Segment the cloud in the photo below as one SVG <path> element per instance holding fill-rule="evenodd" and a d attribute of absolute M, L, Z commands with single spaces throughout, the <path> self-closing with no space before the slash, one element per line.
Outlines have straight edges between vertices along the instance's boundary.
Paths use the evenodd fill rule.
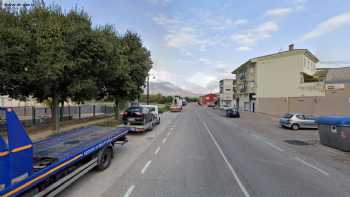
<path fill-rule="evenodd" d="M 146 2 L 153 4 L 161 5 L 165 5 L 171 2 L 171 0 L 146 0 Z"/>
<path fill-rule="evenodd" d="M 151 81 L 167 81 L 172 83 L 186 90 L 196 93 L 202 94 L 206 94 L 210 92 L 218 92 L 219 82 L 222 79 L 230 78 L 233 79 L 234 77 L 231 73 L 232 69 L 233 69 L 231 65 L 221 61 L 217 60 L 213 60 L 205 57 L 202 57 L 198 59 L 188 60 L 180 60 L 190 64 L 204 62 L 210 63 L 212 65 L 212 69 L 208 71 L 200 71 L 190 75 L 191 76 L 182 75 L 167 71 L 163 68 L 155 68 L 150 71 L 151 75 L 156 77 L 151 79 Z"/>
<path fill-rule="evenodd" d="M 207 89 L 207 85 L 211 83 L 215 83 L 215 77 L 201 73 L 197 73 L 193 75 L 189 78 L 186 78 L 185 76 L 177 74 L 165 70 L 161 70 L 153 69 L 150 72 L 152 76 L 156 76 L 155 77 L 150 79 L 151 81 L 164 82 L 169 82 L 185 90 L 191 91 L 191 92 L 199 94 L 206 94 L 209 92 L 214 91 L 214 89 L 212 90 L 208 88 Z"/>
<path fill-rule="evenodd" d="M 204 64 L 209 64 L 207 65 L 211 64 L 211 61 L 209 59 L 201 57 L 200 59 L 199 57 L 199 62 L 203 63 Z"/>
<path fill-rule="evenodd" d="M 233 24 L 237 26 L 238 25 L 242 25 L 247 23 L 248 21 L 245 19 L 238 19 L 234 21 L 233 20 Z"/>
<path fill-rule="evenodd" d="M 221 31 L 247 23 L 247 20 L 243 19 L 232 20 L 232 19 L 221 17 L 216 16 L 211 17 L 199 18 L 194 19 L 194 18 L 189 19 L 176 17 L 167 17 L 163 15 L 160 15 L 153 17 L 153 21 L 159 25 L 163 27 L 166 32 L 164 36 L 165 44 L 166 46 L 179 49 L 183 51 L 190 49 L 197 49 L 201 51 L 206 51 L 207 48 L 214 46 L 227 46 L 227 42 L 228 36 L 217 34 L 217 31 Z"/>
<path fill-rule="evenodd" d="M 258 32 L 263 33 L 271 33 L 279 30 L 279 26 L 274 22 L 273 21 L 270 21 L 266 22 L 258 26 L 259 27 L 255 30 Z"/>
<path fill-rule="evenodd" d="M 194 74 L 189 78 L 188 77 L 187 81 L 202 87 L 205 88 L 206 88 L 207 84 L 211 82 L 216 80 L 217 79 L 213 76 L 205 74 L 201 72 L 198 72 Z"/>
<path fill-rule="evenodd" d="M 219 61 L 217 63 L 216 61 L 215 70 L 216 72 L 221 73 L 230 73 L 231 71 L 230 65 Z"/>
<path fill-rule="evenodd" d="M 246 34 L 233 34 L 231 37 L 231 39 L 235 42 L 240 45 L 254 45 L 256 41 L 256 39 L 252 34 L 248 33 Z"/>
<path fill-rule="evenodd" d="M 177 18 L 172 18 L 159 15 L 160 16 L 153 17 L 154 22 L 155 22 L 159 25 L 160 25 L 165 29 L 167 33 L 165 34 L 164 39 L 166 43 L 166 46 L 174 48 L 178 48 L 184 50 L 184 48 L 189 47 L 199 46 L 201 47 L 204 43 L 203 39 L 200 39 L 195 27 Z"/>
<path fill-rule="evenodd" d="M 345 26 L 350 25 L 350 11 L 349 11 L 333 17 L 332 17 L 320 23 L 311 31 L 305 34 L 300 40 L 301 41 L 305 41 L 316 38 L 323 35 Z"/>
<path fill-rule="evenodd" d="M 205 17 L 204 24 L 207 29 L 210 29 L 216 31 L 225 30 L 235 28 L 242 25 L 246 24 L 248 21 L 245 19 L 237 19 L 235 20 L 228 18 L 220 16 L 211 16 L 211 15 Z"/>
<path fill-rule="evenodd" d="M 272 21 L 267 21 L 257 26 L 256 28 L 249 30 L 245 33 L 235 34 L 231 35 L 231 40 L 240 46 L 236 50 L 243 51 L 247 51 L 252 49 L 251 46 L 254 46 L 258 40 L 262 40 L 271 37 L 271 34 L 278 31 L 280 29 L 279 28 L 278 24 Z"/>
<path fill-rule="evenodd" d="M 273 8 L 265 11 L 267 12 L 265 12 L 264 16 L 270 17 L 275 17 L 273 18 L 280 17 L 286 17 L 293 13 L 301 10 L 304 9 L 305 5 L 307 1 L 308 0 L 296 0 L 291 2 L 293 3 L 288 7 Z"/>
<path fill-rule="evenodd" d="M 200 44 L 200 42 L 196 37 L 194 34 L 188 33 L 183 33 L 181 32 L 177 33 L 172 33 L 165 35 L 166 45 L 170 47 L 179 48 L 187 46 L 194 46 Z"/>
<path fill-rule="evenodd" d="M 280 17 L 287 16 L 293 12 L 294 10 L 291 8 L 274 8 L 276 9 L 271 9 L 266 11 L 265 14 L 265 16 Z"/>
<path fill-rule="evenodd" d="M 253 49 L 251 47 L 243 46 L 236 48 L 237 51 L 250 51 Z"/>

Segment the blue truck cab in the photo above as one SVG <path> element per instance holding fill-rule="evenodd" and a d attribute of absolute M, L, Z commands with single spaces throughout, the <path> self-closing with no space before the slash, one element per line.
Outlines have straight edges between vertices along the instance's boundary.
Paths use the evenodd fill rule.
<path fill-rule="evenodd" d="M 33 143 L 27 134 L 24 127 L 13 110 L 10 108 L 0 108 L 6 115 L 7 141 L 0 136 L 0 197 L 21 196 L 54 196 L 83 175 L 95 168 L 102 170 L 108 167 L 113 156 L 114 146 L 117 144 L 123 144 L 127 142 L 126 135 L 129 129 L 125 128 L 111 128 L 94 126 L 90 126 L 77 129 L 40 141 Z"/>

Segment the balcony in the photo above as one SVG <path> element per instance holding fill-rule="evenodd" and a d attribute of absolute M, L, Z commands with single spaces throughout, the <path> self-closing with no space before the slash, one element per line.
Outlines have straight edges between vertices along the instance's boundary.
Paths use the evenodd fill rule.
<path fill-rule="evenodd" d="M 306 83 L 301 83 L 299 87 L 302 91 L 302 96 L 324 96 L 325 94 L 325 86 L 323 82 L 308 82 Z"/>

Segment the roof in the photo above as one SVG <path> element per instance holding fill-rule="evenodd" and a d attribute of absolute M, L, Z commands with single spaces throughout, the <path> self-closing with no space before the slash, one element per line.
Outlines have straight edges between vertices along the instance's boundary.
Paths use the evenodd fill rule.
<path fill-rule="evenodd" d="M 268 58 L 272 58 L 277 57 L 282 55 L 291 54 L 304 54 L 314 61 L 316 63 L 320 62 L 319 61 L 319 59 L 315 56 L 307 49 L 296 49 L 292 50 L 289 50 L 280 52 L 267 55 L 257 57 L 250 59 L 241 65 L 231 73 L 235 74 L 244 67 L 249 64 L 255 63 L 258 61 L 264 60 L 264 59 Z"/>
<path fill-rule="evenodd" d="M 326 83 L 350 83 L 350 67 L 343 67 L 341 68 L 329 68 L 328 71 L 326 79 Z"/>

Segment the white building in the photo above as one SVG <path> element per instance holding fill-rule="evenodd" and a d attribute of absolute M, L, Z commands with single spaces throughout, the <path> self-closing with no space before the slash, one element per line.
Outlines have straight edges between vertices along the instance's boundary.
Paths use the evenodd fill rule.
<path fill-rule="evenodd" d="M 221 109 L 226 108 L 230 108 L 234 107 L 235 103 L 234 98 L 234 84 L 235 80 L 233 79 L 222 79 L 224 80 L 220 80 L 219 85 L 220 92 L 219 93 L 219 106 Z"/>

